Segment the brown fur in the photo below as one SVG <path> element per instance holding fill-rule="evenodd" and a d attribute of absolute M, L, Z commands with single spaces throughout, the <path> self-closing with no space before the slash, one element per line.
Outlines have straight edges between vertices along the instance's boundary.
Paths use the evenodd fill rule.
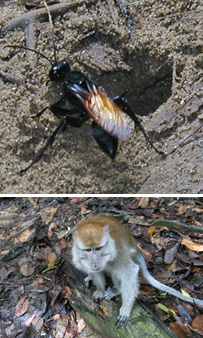
<path fill-rule="evenodd" d="M 82 240 L 83 244 L 90 248 L 93 247 L 98 246 L 105 233 L 105 228 L 104 230 L 105 225 L 109 225 L 108 226 L 111 237 L 115 240 L 117 250 L 122 257 L 125 255 L 125 247 L 133 247 L 136 251 L 136 243 L 134 239 L 128 229 L 118 220 L 112 217 L 105 216 L 101 217 L 96 216 L 92 216 L 81 221 L 76 231 L 77 236 Z M 133 259 L 136 258 L 136 253 L 133 254 Z"/>

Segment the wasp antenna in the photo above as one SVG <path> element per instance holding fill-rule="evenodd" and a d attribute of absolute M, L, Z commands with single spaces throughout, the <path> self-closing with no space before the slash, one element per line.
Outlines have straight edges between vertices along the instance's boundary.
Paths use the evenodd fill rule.
<path fill-rule="evenodd" d="M 53 67 L 53 62 L 47 57 L 43 54 L 42 53 L 35 50 L 34 49 L 23 46 L 17 45 L 7 45 L 2 48 L 15 48 L 27 50 L 31 51 L 41 56 L 50 62 L 50 63 Z"/>

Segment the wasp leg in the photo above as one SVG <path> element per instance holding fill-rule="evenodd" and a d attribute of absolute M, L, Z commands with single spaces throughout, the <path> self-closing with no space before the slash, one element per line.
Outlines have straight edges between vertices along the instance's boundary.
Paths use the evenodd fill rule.
<path fill-rule="evenodd" d="M 46 108 L 44 108 L 39 112 L 35 115 L 31 116 L 34 118 L 39 117 L 48 109 L 50 109 L 53 113 L 53 114 L 59 118 L 60 116 L 64 116 L 67 115 L 67 110 L 61 108 L 61 106 L 63 106 L 65 104 L 66 100 L 63 96 L 62 98 L 51 106 L 50 105 L 45 107 Z"/>
<path fill-rule="evenodd" d="M 117 151 L 118 145 L 118 140 L 117 138 L 112 136 L 106 132 L 94 121 L 92 123 L 92 129 L 93 135 L 100 148 L 108 155 L 113 159 L 115 156 Z"/>
<path fill-rule="evenodd" d="M 50 106 L 46 106 L 45 108 L 35 115 L 31 116 L 34 118 L 39 117 L 48 109 L 50 109 Z"/>
<path fill-rule="evenodd" d="M 44 153 L 49 146 L 53 144 L 54 141 L 56 136 L 64 127 L 67 123 L 66 124 L 66 119 L 64 118 L 65 119 L 61 119 L 57 127 L 50 137 L 48 139 L 45 145 L 44 146 L 39 152 L 33 159 L 30 165 L 24 169 L 22 169 L 19 173 L 19 175 L 23 175 L 26 172 L 36 163 L 41 159 Z"/>
<path fill-rule="evenodd" d="M 133 111 L 129 105 L 122 96 L 118 96 L 113 99 L 113 101 L 117 104 L 118 104 L 121 109 L 135 122 L 135 126 L 137 126 L 143 134 L 146 140 L 155 151 L 165 157 L 167 156 L 167 154 L 160 150 L 156 148 L 156 147 L 145 131 L 141 123 L 140 118 L 136 115 L 135 115 Z"/>
<path fill-rule="evenodd" d="M 61 108 L 61 105 L 63 105 L 65 101 L 64 102 L 64 99 L 61 100 L 49 107 L 52 112 L 56 117 L 60 119 L 64 117 L 66 118 L 67 122 L 67 124 L 73 127 L 81 127 L 82 124 L 89 119 L 89 116 L 85 110 L 84 112 L 84 108 L 82 105 L 77 107 L 75 107 L 72 109 L 68 109 Z M 72 117 L 69 115 L 74 115 L 77 111 L 78 116 L 76 117 Z M 64 129 L 63 127 L 63 129 L 62 132 Z"/>
<path fill-rule="evenodd" d="M 60 119 L 60 121 L 57 127 L 48 139 L 45 145 L 33 159 L 31 163 L 27 168 L 23 169 L 18 174 L 22 175 L 30 169 L 33 165 L 34 164 L 39 161 L 42 157 L 47 148 L 52 145 L 54 141 L 56 136 L 60 131 L 64 131 L 68 125 L 75 127 L 80 127 L 88 118 L 87 112 L 81 111 L 79 116 L 78 117 L 78 118 L 68 116 L 68 114 L 72 114 L 75 113 L 75 109 L 71 110 L 68 110 L 61 108 L 58 105 L 61 100 L 55 104 L 49 107 L 53 114 Z"/>
<path fill-rule="evenodd" d="M 33 159 L 30 165 L 24 169 L 22 169 L 18 174 L 22 175 L 30 169 L 33 165 L 34 164 L 39 161 L 42 157 L 47 148 L 52 145 L 54 141 L 56 136 L 60 131 L 64 131 L 68 125 L 75 127 L 79 127 L 89 118 L 88 114 L 84 110 L 83 106 L 79 106 L 79 107 L 68 110 L 60 107 L 66 102 L 65 98 L 63 98 L 51 106 L 46 107 L 36 115 L 33 117 L 38 117 L 42 115 L 43 114 L 45 110 L 49 108 L 56 117 L 60 120 L 58 125 L 57 127 L 48 139 L 45 145 Z M 68 116 L 75 114 L 76 109 L 77 109 L 78 117 L 74 117 Z"/>

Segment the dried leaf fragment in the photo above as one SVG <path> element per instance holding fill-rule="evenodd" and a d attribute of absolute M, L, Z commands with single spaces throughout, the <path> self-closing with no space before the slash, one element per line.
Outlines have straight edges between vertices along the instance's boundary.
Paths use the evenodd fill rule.
<path fill-rule="evenodd" d="M 29 301 L 27 300 L 27 296 L 24 296 L 24 297 L 20 299 L 20 300 L 16 306 L 15 313 L 17 317 L 19 317 L 23 315 L 28 309 L 29 305 Z"/>
<path fill-rule="evenodd" d="M 24 231 L 17 236 L 14 241 L 14 244 L 21 243 L 19 242 L 24 242 L 28 241 L 30 237 L 35 231 L 35 229 L 28 229 Z"/>
<path fill-rule="evenodd" d="M 63 292 L 63 297 L 66 298 L 67 298 L 71 295 L 72 295 L 71 289 L 67 286 L 65 286 L 65 290 Z"/>
<path fill-rule="evenodd" d="M 54 267 L 56 263 L 57 259 L 57 257 L 55 253 L 54 252 L 50 252 L 49 256 L 48 257 L 48 267 Z"/>
<path fill-rule="evenodd" d="M 196 329 L 203 331 L 203 315 L 199 315 L 201 316 L 198 316 L 193 320 L 192 325 L 193 328 Z"/>
<path fill-rule="evenodd" d="M 195 243 L 188 239 L 184 238 L 183 238 L 181 242 L 181 244 L 186 246 L 188 249 L 192 251 L 203 252 L 203 245 L 200 245 Z"/>
<path fill-rule="evenodd" d="M 34 271 L 34 267 L 30 267 L 26 262 L 25 264 L 21 265 L 20 270 L 21 274 L 26 277 L 29 276 L 31 276 L 32 275 Z"/>
<path fill-rule="evenodd" d="M 192 337 L 192 334 L 189 329 L 186 328 L 182 323 L 178 322 L 172 323 L 174 322 L 170 323 L 170 327 L 173 332 L 175 333 L 178 338 L 188 338 Z"/>
<path fill-rule="evenodd" d="M 139 203 L 138 202 L 138 207 L 142 208 L 146 208 L 148 206 L 149 202 L 149 197 L 141 197 Z"/>
<path fill-rule="evenodd" d="M 69 201 L 70 201 L 70 204 L 75 204 L 81 202 L 83 202 L 87 200 L 87 197 L 71 197 Z"/>

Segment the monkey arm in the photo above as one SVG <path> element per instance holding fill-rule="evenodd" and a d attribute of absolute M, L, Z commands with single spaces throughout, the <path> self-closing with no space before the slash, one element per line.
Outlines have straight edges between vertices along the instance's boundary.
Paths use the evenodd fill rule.
<path fill-rule="evenodd" d="M 116 323 L 117 328 L 118 328 L 124 324 L 125 325 L 126 325 L 128 320 L 135 300 L 138 294 L 139 290 L 139 283 L 138 279 L 139 267 L 136 263 L 129 259 L 127 265 L 125 262 L 124 264 L 119 266 L 119 271 L 113 273 L 119 276 L 119 272 L 122 271 L 122 274 L 120 273 L 119 279 L 116 281 L 113 276 L 114 285 L 120 285 L 119 289 L 122 299 L 122 305 L 119 311 L 119 314 L 117 318 Z"/>
<path fill-rule="evenodd" d="M 135 260 L 136 263 L 139 264 L 142 274 L 146 281 L 152 286 L 164 292 L 166 292 L 182 300 L 190 303 L 194 303 L 199 305 L 203 307 L 203 300 L 198 299 L 190 297 L 188 297 L 182 294 L 181 292 L 177 291 L 174 289 L 161 283 L 154 278 L 152 276 L 149 272 L 147 268 L 145 260 L 140 251 L 141 250 L 138 250 L 136 259 Z"/>
<path fill-rule="evenodd" d="M 106 282 L 105 279 L 103 272 L 98 272 L 94 273 L 90 273 L 86 279 L 89 283 L 90 280 L 92 280 L 94 285 L 96 286 L 96 290 L 93 294 L 93 298 L 95 302 L 101 301 L 104 297 L 105 287 Z"/>

